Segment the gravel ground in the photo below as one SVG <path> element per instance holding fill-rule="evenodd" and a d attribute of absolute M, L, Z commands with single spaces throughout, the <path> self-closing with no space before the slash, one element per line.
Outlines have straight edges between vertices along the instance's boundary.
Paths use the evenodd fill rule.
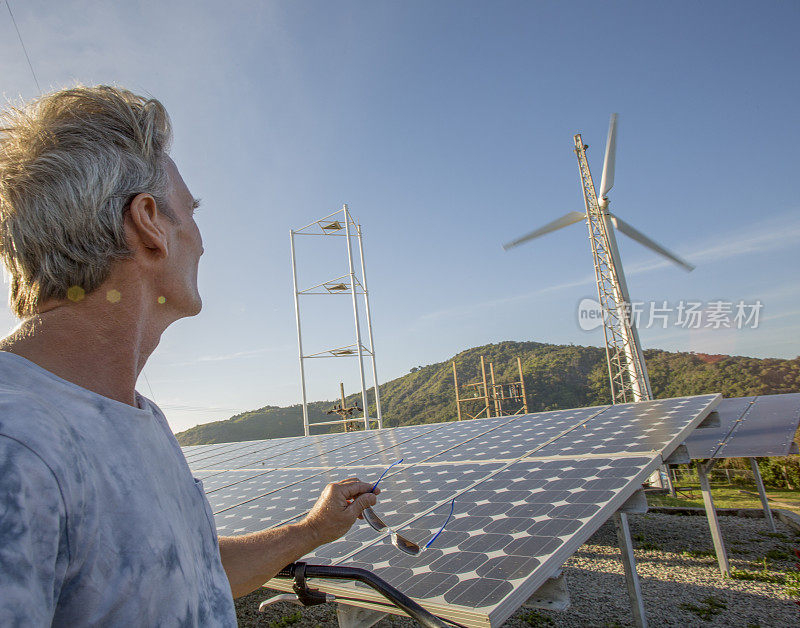
<path fill-rule="evenodd" d="M 650 513 L 645 515 L 630 515 L 629 519 L 646 611 L 651 626 L 740 626 L 750 628 L 800 626 L 800 608 L 786 595 L 784 584 L 721 578 L 713 555 L 710 535 L 705 517 Z M 633 625 L 613 522 L 608 522 L 564 565 L 572 606 L 565 612 L 519 610 L 504 626 L 609 627 Z M 800 536 L 777 520 L 779 535 L 772 535 L 765 520 L 725 516 L 720 521 L 732 569 L 763 572 L 766 556 L 768 573 L 778 575 L 794 569 L 793 549 L 800 548 Z M 275 593 L 265 589 L 236 601 L 239 625 L 243 627 L 268 626 L 337 626 L 335 605 L 302 608 L 288 604 L 273 605 L 264 615 L 257 612 L 258 604 Z M 415 626 L 412 620 L 390 616 L 375 625 L 379 628 Z"/>

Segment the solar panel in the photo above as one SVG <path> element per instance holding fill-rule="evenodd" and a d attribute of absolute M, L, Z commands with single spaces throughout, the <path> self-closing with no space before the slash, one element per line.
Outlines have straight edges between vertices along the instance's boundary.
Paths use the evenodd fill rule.
<path fill-rule="evenodd" d="M 800 393 L 723 399 L 716 410 L 720 418 L 720 427 L 695 431 L 685 442 L 691 459 L 785 456 L 792 452 L 793 439 L 800 423 Z"/>
<path fill-rule="evenodd" d="M 189 446 L 185 446 L 181 448 L 187 461 L 192 459 L 201 457 L 201 454 L 210 454 L 210 453 L 223 451 L 228 449 L 240 447 L 245 444 L 242 442 L 226 442 L 228 443 Z"/>
<path fill-rule="evenodd" d="M 214 470 L 207 455 L 190 465 L 196 470 L 215 473 L 203 480 L 220 534 L 237 534 L 280 525 L 305 516 L 326 483 L 355 476 L 367 481 L 377 479 L 387 466 L 403 458 L 383 479 L 377 510 L 388 525 L 414 541 L 424 541 L 443 525 L 455 497 L 455 514 L 434 546 L 416 557 L 405 556 L 366 524 L 354 526 L 342 539 L 319 548 L 304 559 L 317 564 L 345 564 L 368 568 L 439 615 L 470 626 L 498 625 L 523 604 L 604 521 L 616 511 L 719 402 L 719 394 L 438 424 L 331 435 L 303 446 L 303 439 L 274 448 L 260 443 L 240 456 L 230 449 L 212 459 L 223 465 Z M 377 594 L 356 584 L 324 584 L 318 588 L 369 603 L 383 601 Z M 268 586 L 288 590 L 286 581 L 273 580 Z"/>
<path fill-rule="evenodd" d="M 344 563 L 373 571 L 437 614 L 474 625 L 500 624 L 534 593 L 622 502 L 636 490 L 651 471 L 658 466 L 658 458 L 653 457 L 591 459 L 571 462 L 557 461 L 517 462 L 480 483 L 477 491 L 465 501 L 457 500 L 458 512 L 434 546 L 417 557 L 400 556 L 386 538 L 349 551 L 353 538 L 321 548 L 309 562 Z M 448 506 L 447 502 L 432 508 L 420 503 L 421 514 L 402 527 L 402 534 L 413 540 L 425 540 L 438 530 L 447 514 Z M 378 596 L 362 590 L 365 600 L 381 601 Z M 411 499 L 415 487 L 404 496 Z M 582 477 L 574 477 L 576 469 Z"/>
<path fill-rule="evenodd" d="M 230 445 L 230 443 L 221 443 L 217 444 L 209 444 L 185 446 L 181 448 L 185 457 L 188 459 L 202 452 L 215 450 Z"/>
<path fill-rule="evenodd" d="M 330 434 L 323 437 L 315 436 L 305 438 L 299 437 L 295 439 L 279 439 L 286 442 L 275 443 L 268 441 L 252 441 L 249 446 L 212 455 L 199 460 L 188 460 L 190 467 L 201 478 L 224 471 L 251 467 L 270 460 L 279 460 L 281 455 L 292 457 L 294 452 L 307 452 L 307 455 L 315 455 L 315 452 L 327 451 L 326 439 L 331 439 Z M 367 438 L 372 436 L 364 436 L 364 432 L 339 435 L 348 438 L 336 439 L 344 445 Z"/>

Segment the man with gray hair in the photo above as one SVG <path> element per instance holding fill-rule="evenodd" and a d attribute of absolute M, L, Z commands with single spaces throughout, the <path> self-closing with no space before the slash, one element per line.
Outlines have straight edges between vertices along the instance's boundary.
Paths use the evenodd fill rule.
<path fill-rule="evenodd" d="M 198 205 L 168 154 L 171 132 L 169 117 L 161 104 L 118 87 L 67 88 L 5 112 L 0 123 L 0 253 L 10 279 L 10 304 L 21 323 L 0 344 L 0 625 L 236 626 L 233 599 L 256 589 L 289 563 L 346 533 L 365 507 L 376 503 L 371 485 L 354 478 L 328 485 L 308 515 L 298 523 L 243 536 L 219 539 L 201 481 L 194 479 L 160 409 L 134 390 L 136 380 L 164 330 L 175 320 L 200 313 L 201 301 L 197 288 L 197 266 L 204 247 L 192 213 Z"/>

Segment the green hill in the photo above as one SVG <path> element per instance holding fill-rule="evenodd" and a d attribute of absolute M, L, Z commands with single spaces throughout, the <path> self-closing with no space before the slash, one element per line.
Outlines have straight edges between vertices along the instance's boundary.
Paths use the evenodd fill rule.
<path fill-rule="evenodd" d="M 228 419 L 195 426 L 176 435 L 180 445 L 192 445 L 264 439 L 303 435 L 302 405 L 285 407 L 268 406 L 236 415 Z M 309 405 L 309 421 L 322 421 L 331 419 L 324 413 L 331 404 L 327 402 L 316 402 Z"/>
<path fill-rule="evenodd" d="M 456 360 L 460 384 L 477 381 L 481 375 L 480 356 L 493 363 L 497 382 L 509 382 L 518 379 L 516 357 L 521 358 L 530 412 L 610 403 L 610 397 L 605 350 L 597 347 L 508 341 L 469 349 L 444 362 L 412 368 L 410 373 L 380 386 L 384 424 L 390 426 L 448 421 L 456 418 L 455 396 L 451 361 Z M 719 392 L 728 397 L 762 394 L 775 394 L 800 391 L 800 359 L 761 359 L 741 356 L 713 355 L 647 350 L 645 355 L 655 397 L 663 398 Z M 269 406 L 237 415 L 229 419 L 196 426 L 176 435 L 181 445 L 189 445 L 282 437 L 302 434 L 302 411 L 299 405 L 285 407 Z M 333 402 L 319 401 L 308 405 L 311 422 L 331 419 L 325 413 Z M 348 405 L 360 400 L 360 394 L 347 397 Z M 476 404 L 473 414 L 480 409 Z"/>

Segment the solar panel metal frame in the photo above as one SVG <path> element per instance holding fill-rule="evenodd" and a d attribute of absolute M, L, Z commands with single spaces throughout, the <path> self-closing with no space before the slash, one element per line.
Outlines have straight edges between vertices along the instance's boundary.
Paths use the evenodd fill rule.
<path fill-rule="evenodd" d="M 521 586 L 517 587 L 488 613 L 476 613 L 468 608 L 458 608 L 454 606 L 430 607 L 433 612 L 473 626 L 495 625 L 503 621 L 531 595 L 584 542 L 638 489 L 640 484 L 681 444 L 686 437 L 711 411 L 719 403 L 720 395 L 708 395 L 681 399 L 706 399 L 707 403 L 674 437 L 657 450 L 646 451 L 606 452 L 605 458 L 624 459 L 646 457 L 650 459 L 640 472 L 622 488 L 583 526 L 565 542 L 557 551 L 531 573 Z M 331 593 L 343 593 L 350 597 L 357 595 L 361 601 L 348 600 L 344 603 L 401 614 L 397 609 L 388 608 L 382 604 L 384 600 L 368 591 L 357 588 L 315 581 L 315 586 Z M 532 457 L 528 460 L 550 460 L 585 459 L 599 456 L 590 454 L 582 456 L 567 456 L 561 455 Z M 606 411 L 610 407 L 606 406 L 592 409 L 598 411 L 569 429 L 568 433 Z M 289 590 L 286 581 L 273 580 L 265 585 L 271 588 Z M 358 550 L 363 551 L 381 541 L 379 537 Z M 563 434 L 535 449 L 534 453 L 561 438 Z M 518 419 L 529 415 L 523 415 L 509 419 L 509 423 Z M 413 523 L 423 514 L 403 524 Z M 513 463 L 527 458 L 523 455 Z M 463 464 L 469 465 L 473 462 L 464 460 Z M 331 445 L 336 444 L 333 440 L 325 443 Z M 386 428 L 373 433 L 386 432 Z M 349 468 L 344 464 L 339 470 Z M 622 406 L 612 406 L 618 410 Z M 323 467 L 315 467 L 320 472 Z M 336 560 L 349 560 L 345 557 Z M 329 466 L 326 471 L 333 470 Z M 423 601 L 423 606 L 429 606 Z"/>

